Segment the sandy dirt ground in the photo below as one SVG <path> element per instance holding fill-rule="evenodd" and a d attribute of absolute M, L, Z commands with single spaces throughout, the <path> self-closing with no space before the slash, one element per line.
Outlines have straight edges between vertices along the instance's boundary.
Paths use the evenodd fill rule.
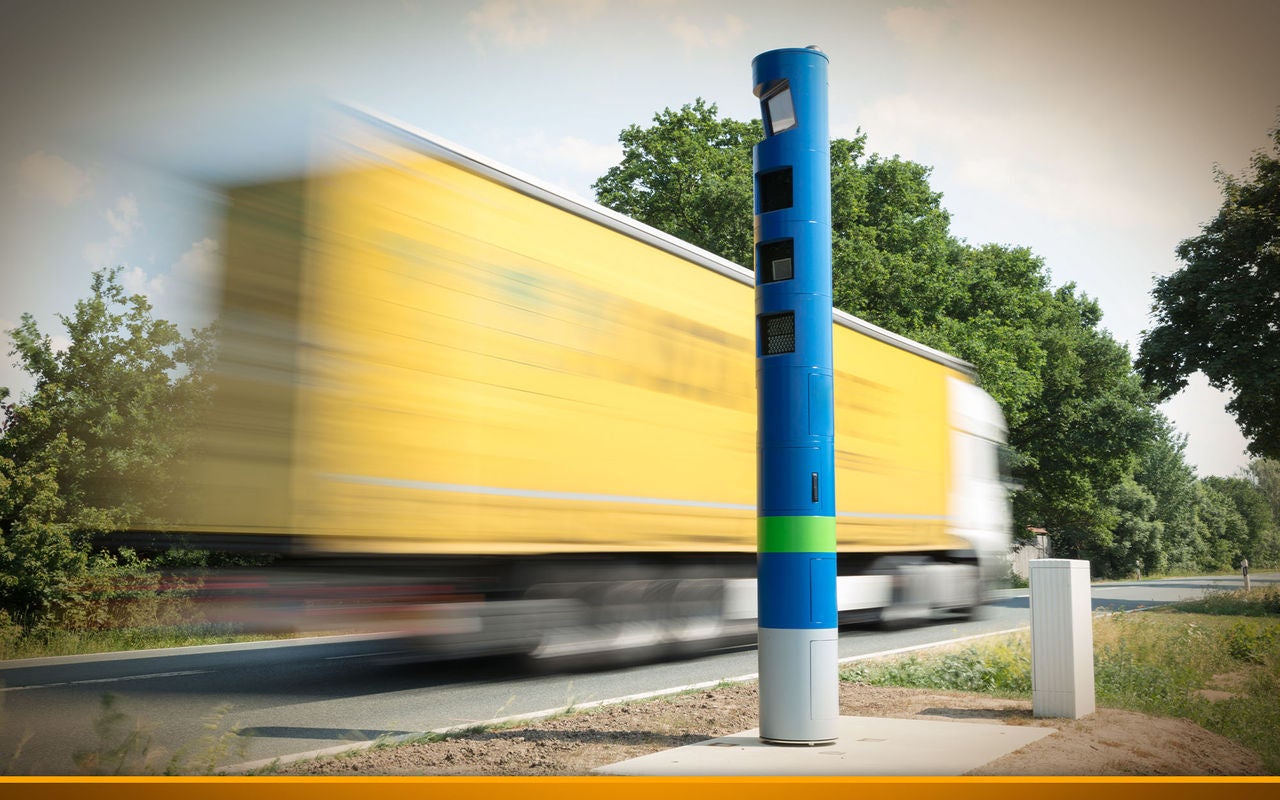
<path fill-rule="evenodd" d="M 486 776 L 585 775 L 597 767 L 758 727 L 758 697 L 756 684 L 742 684 L 635 703 L 605 706 L 501 730 L 468 733 L 435 742 L 370 749 L 342 756 L 284 765 L 275 774 L 364 776 L 369 775 Z M 969 773 L 975 775 L 1113 776 L 1242 776 L 1267 774 L 1260 758 L 1248 749 L 1185 720 L 1160 718 L 1105 708 L 1079 720 L 1035 720 L 1029 700 L 1000 699 L 981 694 L 841 684 L 841 715 L 1055 727 L 1059 731 Z"/>

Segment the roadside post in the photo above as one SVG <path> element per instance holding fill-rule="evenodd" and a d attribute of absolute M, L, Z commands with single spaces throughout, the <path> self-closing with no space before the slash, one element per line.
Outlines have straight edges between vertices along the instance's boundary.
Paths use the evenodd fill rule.
<path fill-rule="evenodd" d="M 754 94 L 760 99 L 765 137 L 754 149 L 755 247 L 758 427 L 758 609 L 760 737 L 765 743 L 815 745 L 836 741 L 839 717 L 835 535 L 830 174 L 827 98 L 827 56 L 815 47 L 772 50 L 759 55 L 752 61 Z"/>
<path fill-rule="evenodd" d="M 1243 576 L 1244 590 L 1247 594 L 1251 589 L 1251 584 L 1249 574 L 1249 567 L 1248 558 L 1243 558 L 1241 564 L 1242 572 Z"/>

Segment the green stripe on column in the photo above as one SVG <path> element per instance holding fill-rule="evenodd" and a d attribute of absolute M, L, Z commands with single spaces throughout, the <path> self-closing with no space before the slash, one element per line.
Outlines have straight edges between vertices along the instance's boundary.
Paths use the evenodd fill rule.
<path fill-rule="evenodd" d="M 834 552 L 836 548 L 836 522 L 835 517 L 803 516 L 758 517 L 758 553 L 815 552 Z"/>

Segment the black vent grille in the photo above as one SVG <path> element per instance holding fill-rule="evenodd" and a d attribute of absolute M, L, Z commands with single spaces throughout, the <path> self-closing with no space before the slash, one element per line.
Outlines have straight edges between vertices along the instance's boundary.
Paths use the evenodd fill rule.
<path fill-rule="evenodd" d="M 795 352 L 795 338 L 794 311 L 760 316 L 760 338 L 763 345 L 763 355 L 767 356 Z"/>

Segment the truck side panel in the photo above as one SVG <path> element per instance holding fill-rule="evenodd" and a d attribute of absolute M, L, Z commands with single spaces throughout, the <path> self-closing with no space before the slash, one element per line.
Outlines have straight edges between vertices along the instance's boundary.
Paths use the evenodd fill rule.
<path fill-rule="evenodd" d="M 586 220 L 441 160 L 383 144 L 380 163 L 314 179 L 308 188 L 307 282 L 298 424 L 297 529 L 321 536 L 330 548 L 417 552 L 678 551 L 755 550 L 755 413 L 751 289 L 609 228 Z M 836 364 L 839 531 L 843 549 L 954 547 L 944 528 L 949 477 L 945 380 L 954 370 L 837 326 Z"/>

